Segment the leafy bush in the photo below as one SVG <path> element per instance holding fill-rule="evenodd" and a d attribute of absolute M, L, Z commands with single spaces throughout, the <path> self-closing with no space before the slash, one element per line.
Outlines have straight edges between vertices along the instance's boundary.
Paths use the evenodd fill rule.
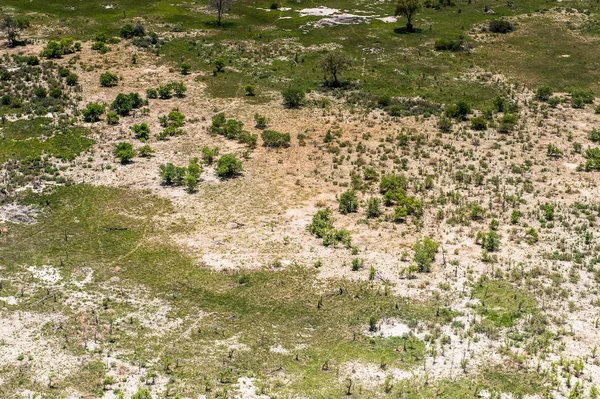
<path fill-rule="evenodd" d="M 158 94 L 159 99 L 168 99 L 172 97 L 172 86 L 169 84 L 161 86 L 157 89 Z"/>
<path fill-rule="evenodd" d="M 167 163 L 159 166 L 160 177 L 165 185 L 182 185 L 187 171 L 186 167 L 178 167 L 171 163 Z"/>
<path fill-rule="evenodd" d="M 330 208 L 326 208 L 317 211 L 313 218 L 311 223 L 308 227 L 309 232 L 318 238 L 322 238 L 324 246 L 334 245 L 340 242 L 344 243 L 347 247 L 351 247 L 351 238 L 349 233 L 346 229 L 337 230 L 333 228 L 334 218 Z"/>
<path fill-rule="evenodd" d="M 150 88 L 146 90 L 146 97 L 149 99 L 154 99 L 158 98 L 158 93 L 157 89 L 151 88 Z"/>
<path fill-rule="evenodd" d="M 507 133 L 513 130 L 516 124 L 517 120 L 517 116 L 512 114 L 505 114 L 501 119 L 499 124 L 498 127 L 498 131 L 501 133 Z"/>
<path fill-rule="evenodd" d="M 64 53 L 62 47 L 59 43 L 54 41 L 50 41 L 42 51 L 40 55 L 43 57 L 50 59 L 54 59 L 61 58 Z"/>
<path fill-rule="evenodd" d="M 118 76 L 109 72 L 106 72 L 100 75 L 100 86 L 103 87 L 113 87 L 117 85 L 119 81 L 119 80 Z"/>
<path fill-rule="evenodd" d="M 339 205 L 339 211 L 343 214 L 353 213 L 357 211 L 359 206 L 358 201 L 355 190 L 346 190 L 340 197 L 338 201 Z"/>
<path fill-rule="evenodd" d="M 596 171 L 600 170 L 600 148 L 595 148 L 591 149 L 587 149 L 584 155 L 586 161 L 578 167 L 579 170 L 592 171 Z"/>
<path fill-rule="evenodd" d="M 487 234 L 479 232 L 477 238 L 482 246 L 482 248 L 490 252 L 494 252 L 498 250 L 500 246 L 500 238 L 497 232 L 491 229 Z"/>
<path fill-rule="evenodd" d="M 260 115 L 257 113 L 254 114 L 254 119 L 256 123 L 255 126 L 255 127 L 259 129 L 263 129 L 267 127 L 269 120 L 267 117 Z"/>
<path fill-rule="evenodd" d="M 122 38 L 129 39 L 135 36 L 134 28 L 132 24 L 126 24 L 122 26 L 120 30 L 120 35 Z"/>
<path fill-rule="evenodd" d="M 77 75 L 74 73 L 69 73 L 69 74 L 66 78 L 66 84 L 69 86 L 75 86 L 78 82 L 78 75 Z"/>
<path fill-rule="evenodd" d="M 482 131 L 487 129 L 487 124 L 486 120 L 482 117 L 475 117 L 471 119 L 471 129 L 479 131 Z"/>
<path fill-rule="evenodd" d="M 106 119 L 108 124 L 110 125 L 114 125 L 118 124 L 119 120 L 119 116 L 116 112 L 112 111 L 108 111 Z"/>
<path fill-rule="evenodd" d="M 391 191 L 396 191 L 399 189 L 406 190 L 408 187 L 408 180 L 405 176 L 401 175 L 393 174 L 386 174 L 382 176 L 380 184 L 380 193 L 384 194 Z"/>
<path fill-rule="evenodd" d="M 502 34 L 508 33 L 514 31 L 515 28 L 513 24 L 508 21 L 504 20 L 492 20 L 489 24 L 489 31 L 495 33 L 504 33 Z"/>
<path fill-rule="evenodd" d="M 103 106 L 97 103 L 91 103 L 87 105 L 87 106 L 82 112 L 85 121 L 88 122 L 97 122 L 100 118 L 100 116 L 104 113 L 105 109 Z"/>
<path fill-rule="evenodd" d="M 242 161 L 237 159 L 234 155 L 230 154 L 225 154 L 219 159 L 217 163 L 216 172 L 217 176 L 224 179 L 232 178 L 240 174 L 243 170 Z"/>
<path fill-rule="evenodd" d="M 573 108 L 583 108 L 585 104 L 593 104 L 595 97 L 593 91 L 590 89 L 586 90 L 571 90 L 571 104 Z"/>
<path fill-rule="evenodd" d="M 191 69 L 191 65 L 188 63 L 184 63 L 180 65 L 181 74 L 183 75 L 187 75 L 190 73 Z"/>
<path fill-rule="evenodd" d="M 422 216 L 423 212 L 423 207 L 422 202 L 414 197 L 402 195 L 397 197 L 396 204 L 397 204 L 394 210 L 394 221 L 399 222 L 403 221 L 406 217 L 410 216 L 414 216 L 418 217 Z"/>
<path fill-rule="evenodd" d="M 124 116 L 129 115 L 133 109 L 141 107 L 144 103 L 138 93 L 133 93 L 127 94 L 119 93 L 116 98 L 111 105 L 111 109 L 119 114 L 119 115 Z"/>
<path fill-rule="evenodd" d="M 94 42 L 91 47 L 91 49 L 95 51 L 99 51 L 101 54 L 105 54 L 110 51 L 112 49 L 103 42 Z"/>
<path fill-rule="evenodd" d="M 129 162 L 135 157 L 136 153 L 131 144 L 126 142 L 122 142 L 117 144 L 113 153 L 116 157 L 120 159 L 120 162 L 124 164 Z"/>
<path fill-rule="evenodd" d="M 261 133 L 264 146 L 268 147 L 277 148 L 286 148 L 290 146 L 290 133 L 282 133 L 272 130 L 266 130 Z"/>
<path fill-rule="evenodd" d="M 442 115 L 439 119 L 437 123 L 437 127 L 443 132 L 450 132 L 452 127 L 452 123 L 451 119 L 447 118 L 447 117 Z"/>
<path fill-rule="evenodd" d="M 535 98 L 540 101 L 548 101 L 551 97 L 553 93 L 552 89 L 548 86 L 540 86 L 536 91 Z"/>
<path fill-rule="evenodd" d="M 297 87 L 290 87 L 283 90 L 282 93 L 283 98 L 283 102 L 286 107 L 293 108 L 301 106 L 304 102 L 305 98 L 305 92 L 301 88 Z"/>
<path fill-rule="evenodd" d="M 447 117 L 458 119 L 465 119 L 467 115 L 471 113 L 471 105 L 464 101 L 459 101 L 454 105 L 450 105 L 445 108 L 444 112 Z"/>
<path fill-rule="evenodd" d="M 245 86 L 246 97 L 247 96 L 255 96 L 255 87 L 251 84 L 249 84 Z"/>
<path fill-rule="evenodd" d="M 435 256 L 438 250 L 438 244 L 427 236 L 424 239 L 415 243 L 413 247 L 414 253 L 414 260 L 418 267 L 418 272 L 429 272 L 432 264 L 435 259 Z"/>
<path fill-rule="evenodd" d="M 373 197 L 367 201 L 367 217 L 370 218 L 374 218 L 378 217 L 382 214 L 380 206 L 381 205 L 381 201 L 379 198 Z"/>
<path fill-rule="evenodd" d="M 213 163 L 215 158 L 218 154 L 219 153 L 219 149 L 220 148 L 216 147 L 211 148 L 207 146 L 203 146 L 201 152 L 202 150 L 202 158 L 204 163 L 208 165 L 212 164 Z"/>
<path fill-rule="evenodd" d="M 149 158 L 150 158 L 155 151 L 148 145 L 144 145 L 146 146 L 141 147 L 138 152 L 140 157 Z"/>
<path fill-rule="evenodd" d="M 437 51 L 451 51 L 458 52 L 464 50 L 463 43 L 463 39 L 456 39 L 454 40 L 441 38 L 436 40 L 434 44 L 434 49 Z"/>
<path fill-rule="evenodd" d="M 136 124 L 131 127 L 131 129 L 134 133 L 136 138 L 142 141 L 146 141 L 149 139 L 150 135 L 150 130 L 147 124 L 145 123 L 141 123 L 143 124 Z"/>

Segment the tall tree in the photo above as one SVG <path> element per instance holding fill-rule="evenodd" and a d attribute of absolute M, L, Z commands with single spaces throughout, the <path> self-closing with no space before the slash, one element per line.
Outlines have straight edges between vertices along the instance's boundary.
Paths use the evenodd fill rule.
<path fill-rule="evenodd" d="M 322 57 L 319 64 L 326 76 L 327 83 L 335 87 L 340 85 L 339 75 L 345 70 L 349 68 L 352 64 L 352 59 L 346 57 L 343 53 L 339 52 L 332 52 Z"/>
<path fill-rule="evenodd" d="M 222 16 L 224 12 L 229 10 L 233 4 L 234 0 L 210 0 L 210 5 L 216 10 L 218 15 L 218 19 L 217 22 L 220 27 L 221 24 Z"/>
<path fill-rule="evenodd" d="M 422 7 L 421 0 L 397 0 L 395 14 L 395 16 L 404 15 L 407 19 L 407 23 L 406 28 L 409 32 L 413 31 L 412 19 L 414 16 Z"/>
<path fill-rule="evenodd" d="M 20 43 L 20 32 L 31 25 L 28 19 L 21 17 L 14 17 L 8 14 L 5 14 L 0 22 L 0 29 L 5 30 L 9 44 L 9 46 L 14 47 Z"/>

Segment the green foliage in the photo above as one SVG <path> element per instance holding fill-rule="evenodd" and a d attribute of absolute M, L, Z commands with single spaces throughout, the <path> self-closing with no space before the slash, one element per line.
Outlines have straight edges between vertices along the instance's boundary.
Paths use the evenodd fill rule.
<path fill-rule="evenodd" d="M 106 119 L 108 124 L 110 125 L 114 125 L 118 124 L 119 120 L 119 115 L 114 111 L 109 111 L 107 114 Z"/>
<path fill-rule="evenodd" d="M 507 133 L 513 130 L 517 122 L 517 116 L 512 114 L 505 114 L 501 119 L 499 124 L 498 127 L 498 131 L 501 133 Z"/>
<path fill-rule="evenodd" d="M 305 92 L 301 88 L 294 86 L 290 86 L 282 91 L 283 101 L 284 105 L 289 108 L 295 108 L 300 106 L 304 104 L 305 98 Z"/>
<path fill-rule="evenodd" d="M 87 105 L 87 106 L 82 112 L 85 121 L 88 122 L 95 122 L 99 121 L 101 115 L 105 112 L 105 107 L 97 103 L 91 103 Z"/>
<path fill-rule="evenodd" d="M 254 116 L 255 123 L 255 127 L 259 129 L 264 129 L 268 126 L 269 120 L 266 116 L 263 116 L 257 113 L 255 113 Z"/>
<path fill-rule="evenodd" d="M 551 143 L 550 142 L 547 146 L 547 155 L 550 156 L 554 157 L 558 157 L 562 156 L 563 152 L 555 145 Z"/>
<path fill-rule="evenodd" d="M 413 31 L 413 27 L 412 22 L 413 18 L 416 14 L 422 7 L 421 0 L 396 0 L 395 11 L 395 16 L 401 15 L 405 16 L 407 20 L 406 29 L 409 33 Z"/>
<path fill-rule="evenodd" d="M 68 86 L 73 86 L 77 85 L 78 81 L 78 75 L 77 75 L 74 73 L 69 73 L 66 78 L 65 80 Z"/>
<path fill-rule="evenodd" d="M 471 113 L 471 108 L 470 104 L 465 101 L 459 101 L 454 105 L 450 105 L 445 108 L 444 112 L 447 117 L 452 118 L 464 120 L 467 115 Z"/>
<path fill-rule="evenodd" d="M 440 38 L 435 41 L 434 46 L 435 51 L 449 51 L 458 52 L 464 50 L 463 43 L 463 39 L 457 39 L 451 40 L 453 39 Z"/>
<path fill-rule="evenodd" d="M 423 207 L 422 202 L 414 197 L 410 196 L 398 196 L 396 202 L 396 206 L 394 209 L 394 222 L 400 222 L 405 220 L 407 216 L 414 216 L 418 217 L 422 216 L 423 212 Z"/>
<path fill-rule="evenodd" d="M 107 43 L 96 41 L 98 42 L 94 42 L 91 47 L 92 50 L 100 52 L 100 54 L 105 54 L 112 50 L 111 49 L 110 47 L 105 44 Z"/>
<path fill-rule="evenodd" d="M 355 190 L 346 190 L 340 197 L 338 201 L 339 205 L 339 211 L 343 214 L 353 213 L 357 211 L 359 206 L 358 201 Z"/>
<path fill-rule="evenodd" d="M 217 176 L 223 179 L 233 178 L 241 174 L 243 170 L 243 165 L 241 160 L 237 159 L 234 155 L 230 154 L 225 154 L 219 158 L 217 163 L 216 172 Z"/>
<path fill-rule="evenodd" d="M 487 129 L 487 124 L 486 120 L 482 117 L 475 117 L 471 119 L 471 129 L 479 131 L 482 131 Z"/>
<path fill-rule="evenodd" d="M 536 300 L 525 292 L 517 289 L 508 282 L 499 280 L 489 280 L 483 277 L 478 284 L 474 285 L 473 292 L 474 296 L 479 300 L 481 304 L 476 310 L 481 314 L 498 326 L 506 327 L 510 327 L 524 314 L 535 314 L 537 311 L 537 304 Z"/>
<path fill-rule="evenodd" d="M 538 87 L 536 91 L 535 98 L 540 101 L 548 101 L 551 97 L 553 93 L 553 90 L 548 86 L 540 86 L 542 87 Z"/>
<path fill-rule="evenodd" d="M 140 107 L 144 104 L 139 94 L 135 93 L 126 94 L 120 93 L 116 98 L 111 105 L 111 110 L 116 111 L 120 116 L 125 116 L 129 115 L 132 110 Z"/>
<path fill-rule="evenodd" d="M 490 252 L 494 252 L 498 250 L 500 246 L 501 240 L 500 242 L 500 237 L 496 231 L 490 230 L 487 234 L 480 232 L 478 233 L 476 241 L 481 244 L 482 248 Z"/>
<path fill-rule="evenodd" d="M 340 86 L 340 75 L 346 70 L 351 67 L 353 60 L 340 51 L 334 51 L 322 56 L 318 63 L 319 66 L 323 71 L 325 75 L 325 83 L 330 86 L 335 87 Z"/>
<path fill-rule="evenodd" d="M 6 31 L 6 36 L 10 47 L 14 47 L 18 45 L 23 44 L 20 40 L 20 35 L 22 31 L 30 26 L 30 23 L 28 18 L 21 16 L 15 16 L 8 14 L 4 14 L 0 23 L 0 30 Z"/>
<path fill-rule="evenodd" d="M 136 124 L 131 127 L 131 129 L 134 133 L 136 138 L 142 141 L 147 141 L 150 137 L 150 131 L 149 126 L 145 123 L 141 123 L 143 124 Z"/>
<path fill-rule="evenodd" d="M 147 389 L 140 388 L 134 395 L 132 395 L 131 399 L 153 399 L 150 393 Z"/>
<path fill-rule="evenodd" d="M 145 145 L 139 149 L 138 153 L 140 157 L 148 158 L 152 157 L 152 155 L 155 151 L 149 145 Z"/>
<path fill-rule="evenodd" d="M 113 87 L 117 85 L 119 81 L 119 80 L 118 76 L 109 72 L 106 72 L 100 75 L 100 86 L 103 87 Z"/>
<path fill-rule="evenodd" d="M 327 246 L 331 245 L 335 245 L 338 243 L 343 243 L 348 249 L 351 245 L 351 238 L 349 232 L 344 229 L 337 230 L 333 226 L 335 220 L 330 208 L 325 208 L 317 211 L 313 217 L 311 224 L 308 227 L 309 232 L 317 237 L 323 239 L 323 245 Z"/>
<path fill-rule="evenodd" d="M 136 153 L 131 144 L 126 142 L 123 142 L 116 144 L 115 149 L 113 152 L 114 156 L 120 159 L 120 162 L 123 164 L 130 162 L 136 155 Z"/>
<path fill-rule="evenodd" d="M 245 86 L 245 90 L 246 96 L 248 96 L 252 97 L 256 95 L 255 90 L 255 89 L 254 85 L 250 84 L 248 84 Z"/>
<path fill-rule="evenodd" d="M 452 120 L 446 116 L 443 115 L 438 119 L 437 126 L 442 132 L 450 132 L 452 127 Z"/>
<path fill-rule="evenodd" d="M 381 201 L 379 198 L 373 197 L 368 199 L 367 204 L 367 217 L 370 218 L 375 218 L 379 217 L 382 213 L 381 208 Z"/>
<path fill-rule="evenodd" d="M 290 133 L 282 133 L 272 130 L 264 130 L 261 135 L 263 141 L 263 145 L 267 147 L 278 148 L 286 148 L 290 146 Z"/>
<path fill-rule="evenodd" d="M 593 128 L 588 137 L 590 140 L 596 143 L 600 142 L 600 130 Z"/>
<path fill-rule="evenodd" d="M 555 209 L 554 205 L 547 203 L 541 206 L 542 212 L 543 210 L 545 220 L 550 221 L 554 220 L 555 210 Z"/>
<path fill-rule="evenodd" d="M 50 59 L 54 59 L 61 58 L 64 54 L 62 46 L 57 42 L 53 41 L 50 41 L 42 51 L 40 54 L 40 56 Z"/>
<path fill-rule="evenodd" d="M 580 170 L 589 171 L 595 171 L 600 170 L 600 148 L 592 148 L 586 150 L 584 156 L 587 160 L 577 168 Z"/>
<path fill-rule="evenodd" d="M 184 179 L 186 175 L 187 169 L 184 167 L 178 167 L 171 163 L 167 163 L 159 166 L 160 177 L 165 185 L 172 186 L 178 186 L 184 184 Z"/>
<path fill-rule="evenodd" d="M 583 108 L 587 104 L 591 104 L 595 101 L 595 96 L 591 88 L 586 90 L 573 90 L 570 92 L 571 96 L 571 104 L 573 108 Z"/>
<path fill-rule="evenodd" d="M 187 75 L 190 73 L 191 69 L 191 64 L 187 63 L 184 63 L 180 65 L 180 70 L 182 75 Z"/>
<path fill-rule="evenodd" d="M 224 72 L 225 64 L 225 60 L 221 58 L 217 58 L 219 59 L 215 60 L 215 68 L 214 73 Z"/>
<path fill-rule="evenodd" d="M 408 189 L 408 179 L 404 175 L 400 175 L 391 173 L 392 174 L 386 174 L 382 176 L 380 183 L 380 191 L 383 195 L 391 191 L 396 191 L 399 189 L 405 190 Z"/>
<path fill-rule="evenodd" d="M 203 146 L 201 152 L 202 150 L 202 158 L 204 163 L 208 165 L 213 164 L 214 160 L 219 153 L 219 149 L 220 148 L 216 147 L 211 148 L 207 146 Z"/>
<path fill-rule="evenodd" d="M 418 267 L 418 272 L 429 272 L 432 264 L 435 258 L 439 245 L 434 241 L 428 237 L 426 237 L 422 240 L 416 242 L 413 247 L 414 253 L 414 260 Z"/>
<path fill-rule="evenodd" d="M 495 33 L 501 33 L 503 34 L 508 33 L 514 31 L 515 28 L 513 24 L 508 21 L 499 19 L 501 20 L 494 20 L 490 21 L 489 26 L 489 31 Z"/>

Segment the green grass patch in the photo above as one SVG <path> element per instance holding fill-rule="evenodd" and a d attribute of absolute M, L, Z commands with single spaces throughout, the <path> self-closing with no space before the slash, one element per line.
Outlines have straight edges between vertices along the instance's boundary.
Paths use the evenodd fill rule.
<path fill-rule="evenodd" d="M 48 118 L 37 118 L 29 120 L 20 120 L 13 122 L 7 122 L 1 126 L 0 135 L 0 164 L 10 159 L 19 161 L 37 158 L 46 155 L 52 156 L 60 159 L 71 160 L 91 147 L 94 141 L 88 137 L 91 131 L 83 127 L 67 126 L 61 126 L 57 127 L 52 125 L 52 120 Z"/>
<path fill-rule="evenodd" d="M 499 326 L 508 327 L 514 325 L 515 321 L 525 314 L 538 313 L 537 300 L 532 296 L 522 290 L 516 288 L 510 283 L 506 281 L 481 279 L 482 280 L 473 287 L 475 297 L 481 302 L 477 307 L 478 312 Z"/>

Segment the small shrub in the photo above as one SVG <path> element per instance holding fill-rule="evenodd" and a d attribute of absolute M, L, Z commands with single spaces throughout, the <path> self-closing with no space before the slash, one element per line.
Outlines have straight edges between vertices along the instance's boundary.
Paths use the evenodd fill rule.
<path fill-rule="evenodd" d="M 219 177 L 224 179 L 236 177 L 236 176 L 240 175 L 243 169 L 242 161 L 237 159 L 234 155 L 230 154 L 225 154 L 218 160 L 217 164 L 216 173 Z"/>
<path fill-rule="evenodd" d="M 471 129 L 479 131 L 482 131 L 487 129 L 487 124 L 486 120 L 482 117 L 475 117 L 471 119 Z"/>
<path fill-rule="evenodd" d="M 548 101 L 551 97 L 553 93 L 552 89 L 548 86 L 540 86 L 536 91 L 535 98 L 540 101 Z"/>
<path fill-rule="evenodd" d="M 220 148 L 216 147 L 211 148 L 207 146 L 203 146 L 201 152 L 202 150 L 202 158 L 204 163 L 208 165 L 212 164 L 213 163 L 215 158 L 218 154 L 219 153 L 219 149 Z"/>
<path fill-rule="evenodd" d="M 425 237 L 424 239 L 415 243 L 413 248 L 414 252 L 414 260 L 418 267 L 418 272 L 429 272 L 432 264 L 435 258 L 439 245 L 434 241 L 428 237 Z"/>
<path fill-rule="evenodd" d="M 154 151 L 149 145 L 145 145 L 139 149 L 138 153 L 140 157 L 148 158 L 152 157 L 152 154 L 155 153 L 155 149 Z"/>
<path fill-rule="evenodd" d="M 247 84 L 245 88 L 246 96 L 255 96 L 255 87 L 251 84 Z"/>
<path fill-rule="evenodd" d="M 149 139 L 150 135 L 150 130 L 147 124 L 145 123 L 141 123 L 143 124 L 136 124 L 131 127 L 131 129 L 134 133 L 136 138 L 142 141 L 146 141 Z"/>
<path fill-rule="evenodd" d="M 116 75 L 109 72 L 106 72 L 100 75 L 100 86 L 103 87 L 113 87 L 117 85 L 119 81 L 119 79 Z"/>
<path fill-rule="evenodd" d="M 268 147 L 277 148 L 286 148 L 290 146 L 290 133 L 280 133 L 273 130 L 266 130 L 261 133 L 264 146 Z"/>
<path fill-rule="evenodd" d="M 188 63 L 184 63 L 180 65 L 181 74 L 183 75 L 187 75 L 190 73 L 191 69 L 191 65 Z"/>
<path fill-rule="evenodd" d="M 339 205 L 339 211 L 343 214 L 353 213 L 357 211 L 359 206 L 358 201 L 355 190 L 346 190 L 340 197 L 338 201 Z"/>
<path fill-rule="evenodd" d="M 97 122 L 100 118 L 100 116 L 104 113 L 105 109 L 103 106 L 97 103 L 91 103 L 87 105 L 87 106 L 82 112 L 85 121 L 88 122 Z"/>
<path fill-rule="evenodd" d="M 113 153 L 115 157 L 119 158 L 121 163 L 124 164 L 129 162 L 135 157 L 136 153 L 131 144 L 126 142 L 122 142 L 117 144 Z"/>
<path fill-rule="evenodd" d="M 501 33 L 503 34 L 511 32 L 515 30 L 515 28 L 513 24 L 508 21 L 504 20 L 492 20 L 489 24 L 489 31 L 495 33 Z"/>
<path fill-rule="evenodd" d="M 254 113 L 255 126 L 256 128 L 261 129 L 265 129 L 268 125 L 269 120 L 267 117 L 260 115 L 257 112 L 255 115 Z"/>
<path fill-rule="evenodd" d="M 109 111 L 107 114 L 106 119 L 108 124 L 110 125 L 114 125 L 118 124 L 119 120 L 119 116 L 116 112 L 112 111 Z"/>
<path fill-rule="evenodd" d="M 305 93 L 300 87 L 291 87 L 287 88 L 282 91 L 283 102 L 286 107 L 293 108 L 301 106 L 304 102 L 305 98 Z"/>

